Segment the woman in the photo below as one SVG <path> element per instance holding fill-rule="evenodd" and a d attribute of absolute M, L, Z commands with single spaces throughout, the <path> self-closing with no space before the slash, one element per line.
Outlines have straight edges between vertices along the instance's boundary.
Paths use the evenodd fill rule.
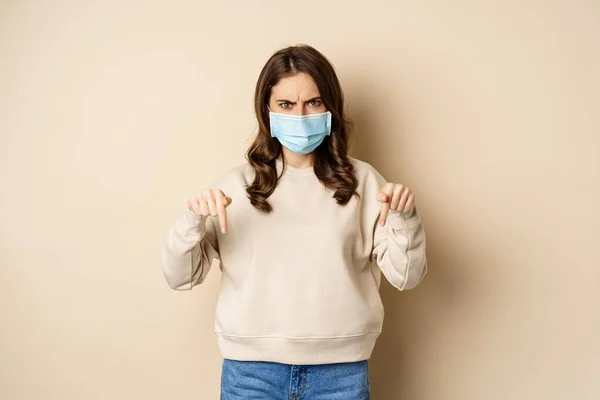
<path fill-rule="evenodd" d="M 168 233 L 162 253 L 163 272 L 170 288 L 186 291 L 203 282 L 214 260 L 219 260 L 223 276 L 216 309 L 215 330 L 223 358 L 221 388 L 221 399 L 343 399 L 369 399 L 368 360 L 382 328 L 384 312 L 379 293 L 381 273 L 399 290 L 413 289 L 426 274 L 425 233 L 414 203 L 414 193 L 404 185 L 387 182 L 370 164 L 348 156 L 348 127 L 344 114 L 343 94 L 333 67 L 323 55 L 309 45 L 283 48 L 270 58 L 260 74 L 255 91 L 255 110 L 258 123 L 258 133 L 246 156 L 248 162 L 230 169 L 208 189 L 189 199 L 183 213 Z"/>

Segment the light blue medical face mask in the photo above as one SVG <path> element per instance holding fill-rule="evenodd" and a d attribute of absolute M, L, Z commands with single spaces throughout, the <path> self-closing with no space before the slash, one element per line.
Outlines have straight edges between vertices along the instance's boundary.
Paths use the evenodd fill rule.
<path fill-rule="evenodd" d="M 294 152 L 300 154 L 308 154 L 315 150 L 323 141 L 325 137 L 331 134 L 331 113 L 328 111 L 324 113 L 300 116 L 276 113 L 269 111 L 270 123 L 270 128 L 272 137 L 276 137 L 285 147 Z"/>

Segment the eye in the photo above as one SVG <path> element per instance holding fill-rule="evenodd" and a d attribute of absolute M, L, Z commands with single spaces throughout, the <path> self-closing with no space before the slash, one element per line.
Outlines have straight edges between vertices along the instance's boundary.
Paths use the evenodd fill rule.
<path fill-rule="evenodd" d="M 283 109 L 287 109 L 291 108 L 291 103 L 287 102 L 283 102 L 285 103 L 280 103 L 279 106 Z"/>
<path fill-rule="evenodd" d="M 317 107 L 321 105 L 322 104 L 321 100 L 317 99 L 316 99 L 309 101 L 309 106 L 313 107 Z"/>

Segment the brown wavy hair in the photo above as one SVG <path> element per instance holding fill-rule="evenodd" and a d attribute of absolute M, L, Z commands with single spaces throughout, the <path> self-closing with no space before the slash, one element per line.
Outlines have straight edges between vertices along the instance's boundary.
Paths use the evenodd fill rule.
<path fill-rule="evenodd" d="M 255 172 L 254 182 L 246 187 L 246 191 L 252 205 L 259 210 L 268 213 L 273 210 L 267 199 L 274 192 L 278 179 L 276 165 L 277 158 L 283 158 L 282 146 L 278 139 L 271 137 L 268 111 L 267 107 L 273 87 L 283 78 L 302 72 L 309 74 L 314 80 L 320 93 L 320 97 L 327 110 L 332 113 L 332 124 L 331 133 L 315 150 L 314 172 L 318 179 L 328 188 L 334 190 L 333 198 L 341 205 L 346 205 L 354 194 L 359 196 L 356 190 L 358 184 L 353 167 L 347 156 L 349 146 L 350 122 L 344 117 L 344 97 L 339 81 L 332 65 L 319 51 L 308 45 L 298 45 L 281 49 L 272 55 L 263 68 L 259 76 L 255 90 L 254 106 L 258 124 L 258 133 L 246 154 L 246 158 Z"/>

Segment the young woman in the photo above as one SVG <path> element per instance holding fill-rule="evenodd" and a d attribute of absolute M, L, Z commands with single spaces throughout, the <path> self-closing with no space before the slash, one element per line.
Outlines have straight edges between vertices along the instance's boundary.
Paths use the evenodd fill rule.
<path fill-rule="evenodd" d="M 215 330 L 223 357 L 221 395 L 223 400 L 252 399 L 361 400 L 370 398 L 368 367 L 367 363 L 382 328 L 384 312 L 379 293 L 381 273 L 399 290 L 413 289 L 426 274 L 425 233 L 415 206 L 415 196 L 411 189 L 401 184 L 388 182 L 370 164 L 348 156 L 348 126 L 345 119 L 343 94 L 333 67 L 323 55 L 309 45 L 283 48 L 270 58 L 260 74 L 255 91 L 255 111 L 258 123 L 258 134 L 246 154 L 247 162 L 229 170 L 209 188 L 189 199 L 183 213 L 168 233 L 162 253 L 163 272 L 170 287 L 177 290 L 188 290 L 203 282 L 214 260 L 219 260 L 222 278 L 216 310 Z"/>

